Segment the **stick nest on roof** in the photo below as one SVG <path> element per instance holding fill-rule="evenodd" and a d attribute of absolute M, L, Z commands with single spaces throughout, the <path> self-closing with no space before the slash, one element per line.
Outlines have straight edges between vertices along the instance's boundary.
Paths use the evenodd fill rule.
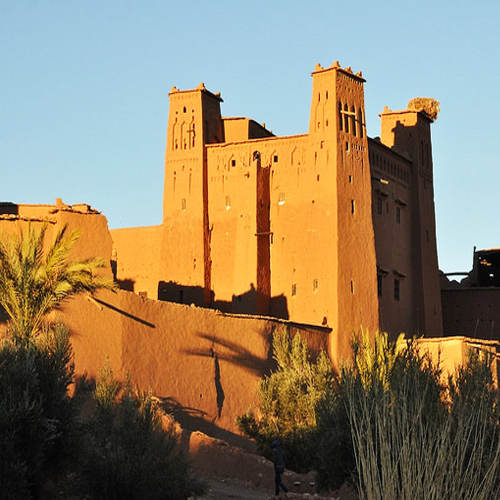
<path fill-rule="evenodd" d="M 437 120 L 440 109 L 439 105 L 439 101 L 432 98 L 418 97 L 412 99 L 408 104 L 408 109 L 418 111 L 423 112 L 433 121 Z"/>

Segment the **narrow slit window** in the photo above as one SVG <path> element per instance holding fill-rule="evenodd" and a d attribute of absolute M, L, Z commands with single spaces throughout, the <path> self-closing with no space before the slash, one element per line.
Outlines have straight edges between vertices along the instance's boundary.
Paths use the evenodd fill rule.
<path fill-rule="evenodd" d="M 339 125 L 340 131 L 343 131 L 343 122 L 342 109 L 342 105 L 340 101 L 338 104 L 338 115 Z"/>
<path fill-rule="evenodd" d="M 186 211 L 187 207 L 187 203 L 186 199 L 182 199 L 181 204 L 182 211 Z"/>
<path fill-rule="evenodd" d="M 292 287 L 292 296 L 296 296 L 297 294 L 297 284 L 293 284 Z"/>
<path fill-rule="evenodd" d="M 278 204 L 280 205 L 284 205 L 285 203 L 285 194 L 286 193 L 282 192 L 280 193 L 279 194 L 279 199 Z"/>
<path fill-rule="evenodd" d="M 358 118 L 359 130 L 359 134 L 360 138 L 363 138 L 364 136 L 363 123 L 363 113 L 361 109 L 359 109 L 358 112 Z"/>
<path fill-rule="evenodd" d="M 229 210 L 231 207 L 231 198 L 230 196 L 226 196 L 226 210 Z"/>
<path fill-rule="evenodd" d="M 400 279 L 396 278 L 394 280 L 394 299 L 395 301 L 399 301 L 400 299 Z"/>
<path fill-rule="evenodd" d="M 353 105 L 351 108 L 352 132 L 355 137 L 357 135 L 356 124 L 356 117 L 355 108 Z"/>

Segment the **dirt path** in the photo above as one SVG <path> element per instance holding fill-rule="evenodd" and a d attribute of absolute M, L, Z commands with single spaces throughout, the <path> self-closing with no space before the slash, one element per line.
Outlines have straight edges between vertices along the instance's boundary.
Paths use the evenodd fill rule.
<path fill-rule="evenodd" d="M 196 500 L 270 500 L 274 498 L 272 491 L 233 479 L 219 479 L 209 478 L 207 481 L 207 489 L 205 494 L 200 497 L 196 497 Z M 316 494 L 288 492 L 288 498 L 300 500 L 305 500 L 313 498 L 315 500 L 354 500 L 355 498 L 352 491 L 345 487 L 328 496 L 323 496 Z M 286 498 L 282 492 L 280 498 Z"/>
<path fill-rule="evenodd" d="M 274 470 L 271 462 L 260 456 L 230 445 L 223 441 L 211 438 L 199 432 L 193 432 L 189 438 L 189 453 L 196 472 L 206 480 L 207 486 L 205 494 L 195 500 L 267 500 L 273 498 L 274 488 Z M 346 486 L 330 494 L 317 494 L 313 474 L 302 475 L 286 470 L 283 477 L 283 481 L 288 487 L 290 491 L 287 497 L 302 500 L 312 499 L 317 500 L 356 500 L 356 496 L 353 491 Z M 281 498 L 286 498 L 282 492 Z"/>

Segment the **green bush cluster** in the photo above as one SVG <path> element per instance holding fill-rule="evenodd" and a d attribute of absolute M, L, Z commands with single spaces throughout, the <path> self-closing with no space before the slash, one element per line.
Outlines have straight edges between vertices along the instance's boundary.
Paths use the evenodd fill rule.
<path fill-rule="evenodd" d="M 104 367 L 95 390 L 96 411 L 87 422 L 77 421 L 77 397 L 69 398 L 68 387 L 73 383 L 74 372 L 69 334 L 64 326 L 46 324 L 46 316 L 65 300 L 82 293 L 92 294 L 100 289 L 116 290 L 116 284 L 98 271 L 106 265 L 103 260 L 95 258 L 75 260 L 68 258 L 80 233 L 63 226 L 49 246 L 45 240 L 47 223 L 38 230 L 30 225 L 26 234 L 22 231 L 10 238 L 0 234 L 0 307 L 9 317 L 9 336 L 0 340 L 0 500 L 26 500 L 59 496 L 59 485 L 64 487 L 66 495 L 96 499 L 170 499 L 185 498 L 195 485 L 188 472 L 188 465 L 178 449 L 176 437 L 160 428 L 160 411 L 151 396 L 133 392 L 128 384 L 121 399 L 117 401 L 118 384 L 114 380 L 109 366 Z"/>
<path fill-rule="evenodd" d="M 241 430 L 256 440 L 264 454 L 268 453 L 270 439 L 280 437 L 287 453 L 292 459 L 288 465 L 292 469 L 317 471 L 318 485 L 324 489 L 338 488 L 347 480 L 357 489 L 360 500 L 388 500 L 406 498 L 436 499 L 498 498 L 500 483 L 500 424 L 498 412 L 498 393 L 493 383 L 491 365 L 493 358 L 487 354 L 471 350 L 467 362 L 445 383 L 438 363 L 434 363 L 428 355 L 419 351 L 417 342 L 404 340 L 403 336 L 391 343 L 385 333 L 371 336 L 366 332 L 352 340 L 352 359 L 336 376 L 321 355 L 315 362 L 310 360 L 305 343 L 297 334 L 292 340 L 287 332 L 277 332 L 274 336 L 274 356 L 278 363 L 276 371 L 262 381 L 259 388 L 260 407 L 237 419 Z M 313 389 L 305 380 L 319 381 Z"/>
<path fill-rule="evenodd" d="M 82 391 L 77 390 L 73 398 L 68 395 L 68 387 L 74 381 L 72 351 L 67 330 L 61 325 L 46 327 L 38 336 L 27 341 L 14 337 L 0 342 L 0 499 L 17 500 L 29 500 L 35 498 L 52 498 L 62 489 L 75 498 L 149 500 L 160 499 L 171 500 L 185 498 L 200 488 L 200 483 L 192 478 L 188 463 L 181 452 L 175 435 L 161 427 L 161 409 L 151 394 L 132 390 L 130 382 L 122 390 L 122 396 L 118 398 L 120 387 L 113 377 L 111 368 L 107 365 L 102 369 L 94 391 L 95 411 L 83 420 L 79 419 L 79 402 L 82 397 Z"/>
<path fill-rule="evenodd" d="M 261 452 L 267 456 L 271 456 L 271 444 L 274 439 L 280 438 L 286 448 L 288 460 L 288 467 L 300 472 L 311 468 L 316 452 L 315 441 L 317 412 L 316 407 L 333 381 L 333 373 L 330 361 L 324 352 L 320 353 L 316 360 L 311 360 L 306 342 L 297 334 L 292 340 L 286 331 L 276 331 L 273 337 L 273 357 L 277 365 L 276 371 L 261 381 L 258 391 L 260 406 L 257 413 L 251 410 L 237 418 L 237 425 L 246 435 L 256 440 Z"/>
<path fill-rule="evenodd" d="M 42 476 L 52 468 L 60 465 L 65 457 L 70 426 L 74 416 L 72 403 L 67 394 L 68 387 L 72 380 L 73 368 L 71 361 L 71 350 L 67 331 L 62 326 L 57 326 L 53 329 L 45 328 L 37 338 L 30 342 L 19 342 L 14 339 L 4 339 L 0 346 L 0 498 L 29 498 L 37 492 Z"/>
<path fill-rule="evenodd" d="M 179 449 L 176 437 L 173 433 L 163 428 L 161 420 L 162 411 L 151 394 L 133 390 L 129 380 L 124 389 L 121 398 L 117 397 L 119 386 L 114 380 L 111 368 L 106 364 L 100 372 L 95 391 L 96 411 L 85 425 L 85 438 L 82 456 L 82 471 L 85 484 L 89 486 L 94 499 L 112 500 L 116 499 L 125 500 L 172 500 L 185 498 L 201 485 L 191 477 L 188 463 Z"/>

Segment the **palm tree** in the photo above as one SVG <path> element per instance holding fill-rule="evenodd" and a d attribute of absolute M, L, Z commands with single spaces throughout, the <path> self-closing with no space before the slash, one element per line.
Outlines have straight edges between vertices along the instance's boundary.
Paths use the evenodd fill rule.
<path fill-rule="evenodd" d="M 26 236 L 23 231 L 9 239 L 4 236 L 0 237 L 0 304 L 10 318 L 10 328 L 15 338 L 29 340 L 39 333 L 44 317 L 68 298 L 84 292 L 92 294 L 99 289 L 117 290 L 113 281 L 95 272 L 99 269 L 105 267 L 105 261 L 98 258 L 70 260 L 69 254 L 80 235 L 80 231 L 68 232 L 66 224 L 59 231 L 50 247 L 44 252 L 44 244 L 47 227 L 45 223 L 38 231 L 29 226 Z"/>

